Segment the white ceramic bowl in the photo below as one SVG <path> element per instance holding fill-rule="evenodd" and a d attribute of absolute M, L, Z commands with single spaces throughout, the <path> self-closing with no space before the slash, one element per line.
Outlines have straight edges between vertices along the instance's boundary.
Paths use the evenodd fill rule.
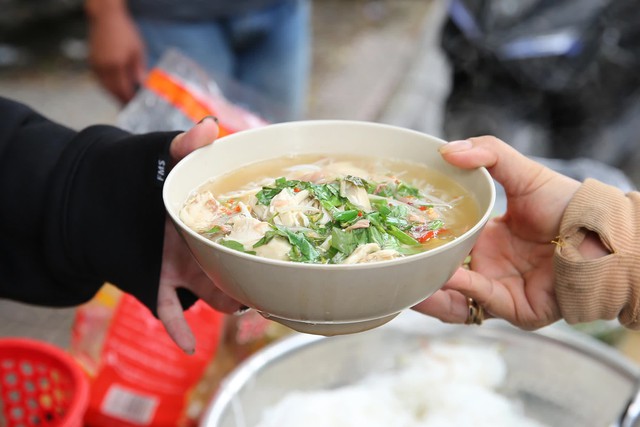
<path fill-rule="evenodd" d="M 176 165 L 167 177 L 163 192 L 166 209 L 204 271 L 224 292 L 267 317 L 302 332 L 326 335 L 353 333 L 373 328 L 389 321 L 402 311 L 429 297 L 447 281 L 468 255 L 479 233 L 491 214 L 495 200 L 495 186 L 486 169 L 462 170 L 446 163 L 436 149 L 445 141 L 415 131 L 377 123 L 333 120 L 282 123 L 244 131 L 221 138 L 213 144 L 193 152 Z M 286 154 L 359 154 L 419 162 L 447 175 L 461 185 L 476 198 L 481 212 L 479 221 L 462 236 L 435 249 L 398 259 L 366 264 L 344 265 L 324 265 L 279 261 L 242 253 L 213 242 L 199 235 L 181 222 L 178 214 L 185 201 L 195 189 L 208 180 L 255 162 L 285 155 Z"/>

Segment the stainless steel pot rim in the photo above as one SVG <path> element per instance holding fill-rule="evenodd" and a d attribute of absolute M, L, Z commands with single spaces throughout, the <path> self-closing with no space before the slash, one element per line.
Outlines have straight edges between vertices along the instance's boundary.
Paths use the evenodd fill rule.
<path fill-rule="evenodd" d="M 523 331 L 503 322 L 494 319 L 479 327 L 473 326 L 441 324 L 424 330 L 419 326 L 412 330 L 397 326 L 395 321 L 363 334 L 377 334 L 396 333 L 434 338 L 444 338 L 448 339 L 467 338 L 499 342 L 517 341 L 522 339 L 539 341 L 540 345 L 549 344 L 562 347 L 569 351 L 575 352 L 594 360 L 634 382 L 640 385 L 640 367 L 609 346 L 587 335 L 559 327 L 550 327 L 534 332 Z M 354 338 L 349 335 L 330 337 L 296 333 L 266 347 L 243 362 L 223 381 L 213 401 L 202 418 L 204 426 L 218 426 L 217 422 L 228 408 L 234 406 L 234 399 L 256 374 L 270 365 L 283 358 L 294 357 L 296 352 L 303 351 L 311 346 L 320 345 L 326 340 L 348 340 Z M 614 426 L 632 425 L 619 423 Z"/>

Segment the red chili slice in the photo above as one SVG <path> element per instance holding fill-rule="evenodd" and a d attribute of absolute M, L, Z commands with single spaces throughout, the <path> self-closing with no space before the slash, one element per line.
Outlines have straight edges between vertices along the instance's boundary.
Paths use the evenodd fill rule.
<path fill-rule="evenodd" d="M 419 226 L 412 229 L 411 235 L 420 243 L 425 243 L 430 240 L 438 236 L 439 234 L 448 231 L 444 228 L 442 228 L 431 230 L 424 226 Z"/>

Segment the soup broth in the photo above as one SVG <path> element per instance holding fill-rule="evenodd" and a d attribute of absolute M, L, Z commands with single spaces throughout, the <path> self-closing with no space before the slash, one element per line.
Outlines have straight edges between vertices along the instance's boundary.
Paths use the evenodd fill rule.
<path fill-rule="evenodd" d="M 479 205 L 464 188 L 443 174 L 419 164 L 406 161 L 357 156 L 328 156 L 320 154 L 282 157 L 252 164 L 204 183 L 189 198 L 180 213 L 181 220 L 192 229 L 209 239 L 244 252 L 275 259 L 315 263 L 356 263 L 382 261 L 419 253 L 439 246 L 460 236 L 479 220 Z"/>

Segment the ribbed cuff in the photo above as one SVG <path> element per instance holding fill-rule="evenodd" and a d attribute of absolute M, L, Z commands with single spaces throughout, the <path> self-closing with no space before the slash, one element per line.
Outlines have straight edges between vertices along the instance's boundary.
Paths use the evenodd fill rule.
<path fill-rule="evenodd" d="M 569 203 L 561 224 L 559 241 L 554 258 L 556 281 L 555 289 L 560 309 L 566 321 L 570 323 L 586 322 L 601 319 L 613 319 L 618 317 L 622 324 L 631 328 L 640 328 L 639 309 L 640 304 L 639 297 L 640 270 L 638 261 L 640 244 L 637 238 L 640 227 L 640 197 L 636 192 L 626 195 L 619 189 L 588 178 Z M 595 232 L 612 254 L 593 260 L 584 259 L 578 249 L 588 230 Z"/>

